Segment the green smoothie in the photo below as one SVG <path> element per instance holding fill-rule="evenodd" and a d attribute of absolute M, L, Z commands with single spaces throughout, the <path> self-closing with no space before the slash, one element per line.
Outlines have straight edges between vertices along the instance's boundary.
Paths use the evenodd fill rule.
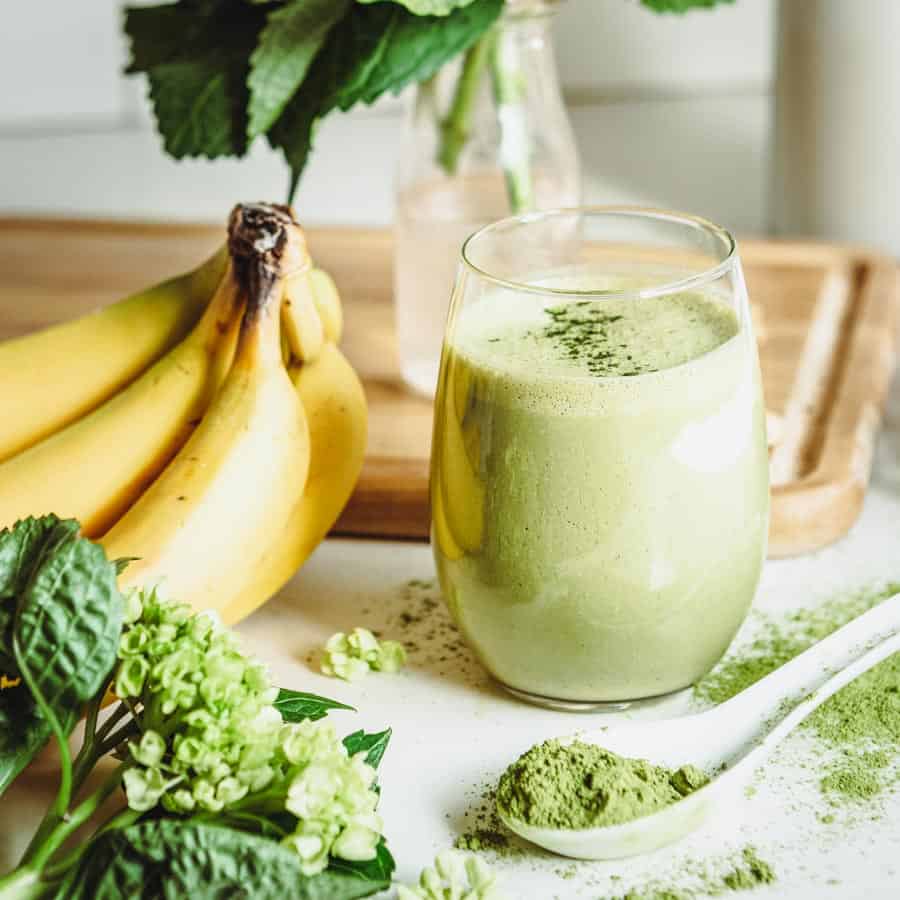
<path fill-rule="evenodd" d="M 620 701 L 649 697 L 684 688 L 705 674 L 723 654 L 751 604 L 765 553 L 768 518 L 768 462 L 756 347 L 730 307 L 711 293 L 692 292 L 656 297 L 554 299 L 498 289 L 460 311 L 446 345 L 438 397 L 432 464 L 433 544 L 443 591 L 455 619 L 488 670 L 511 688 L 548 698 L 587 702 Z"/>

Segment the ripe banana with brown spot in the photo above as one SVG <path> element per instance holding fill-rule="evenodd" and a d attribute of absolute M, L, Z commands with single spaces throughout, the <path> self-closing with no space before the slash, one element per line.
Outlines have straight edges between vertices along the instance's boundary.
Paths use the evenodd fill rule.
<path fill-rule="evenodd" d="M 119 578 L 122 589 L 160 585 L 165 593 L 200 610 L 215 609 L 228 624 L 244 615 L 236 603 L 258 576 L 262 558 L 278 543 L 303 493 L 310 464 L 310 437 L 304 408 L 282 362 L 279 314 L 284 294 L 284 273 L 296 268 L 301 232 L 286 208 L 256 204 L 236 207 L 230 223 L 229 244 L 237 279 L 246 298 L 246 308 L 233 366 L 202 422 L 173 461 L 146 492 L 101 540 L 110 558 L 135 557 Z"/>

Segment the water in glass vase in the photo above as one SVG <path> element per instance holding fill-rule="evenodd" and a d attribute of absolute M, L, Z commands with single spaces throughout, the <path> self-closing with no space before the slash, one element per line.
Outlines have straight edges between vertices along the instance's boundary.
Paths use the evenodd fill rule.
<path fill-rule="evenodd" d="M 436 178 L 431 182 L 410 187 L 399 195 L 396 219 L 395 284 L 397 337 L 402 376 L 407 383 L 426 396 L 433 396 L 437 380 L 440 354 L 450 297 L 458 263 L 460 246 L 469 235 L 485 224 L 508 214 L 508 203 L 504 181 L 499 173 L 460 177 Z"/>
<path fill-rule="evenodd" d="M 502 172 L 491 172 L 434 179 L 408 188 L 399 194 L 395 230 L 395 313 L 401 373 L 405 382 L 425 396 L 433 396 L 436 388 L 441 350 L 451 293 L 459 260 L 459 250 L 466 238 L 486 224 L 509 215 L 509 199 Z M 562 197 L 574 203 L 578 194 L 549 173 L 538 171 L 532 174 L 538 196 Z"/>

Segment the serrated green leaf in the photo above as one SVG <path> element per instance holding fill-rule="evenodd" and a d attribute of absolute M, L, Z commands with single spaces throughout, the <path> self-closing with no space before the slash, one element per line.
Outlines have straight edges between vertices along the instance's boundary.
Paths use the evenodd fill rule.
<path fill-rule="evenodd" d="M 339 24 L 332 29 L 325 43 L 315 58 L 309 74 L 267 136 L 270 146 L 282 152 L 290 170 L 289 201 L 293 199 L 297 184 L 312 149 L 316 120 L 339 106 L 341 91 L 357 92 L 363 84 L 389 41 L 397 20 L 404 11 L 392 4 L 384 4 L 379 7 L 365 8 L 355 5 Z"/>
<path fill-rule="evenodd" d="M 210 158 L 233 155 L 242 156 L 245 150 L 244 106 L 246 95 L 241 67 L 232 69 L 218 60 L 207 59 L 184 63 L 169 63 L 149 70 L 150 96 L 166 152 L 175 158 L 202 156 Z"/>
<path fill-rule="evenodd" d="M 353 733 L 344 738 L 343 743 L 350 757 L 364 751 L 367 755 L 365 759 L 366 763 L 374 768 L 378 767 L 388 746 L 392 733 L 391 728 L 379 733 L 369 734 L 361 730 Z"/>
<path fill-rule="evenodd" d="M 248 141 L 266 132 L 278 118 L 304 79 L 311 63 L 333 25 L 344 16 L 350 0 L 290 0 L 287 4 L 272 11 L 250 59 L 248 121 Z"/>
<path fill-rule="evenodd" d="M 664 12 L 683 13 L 695 8 L 711 8 L 717 5 L 734 3 L 734 0 L 639 0 L 642 4 L 656 12 Z"/>
<path fill-rule="evenodd" d="M 16 659 L 20 672 L 30 671 L 30 681 L 62 722 L 76 712 L 81 705 L 94 697 L 105 684 L 115 663 L 124 614 L 124 601 L 117 587 L 115 568 L 107 561 L 103 548 L 87 539 L 70 536 L 57 544 L 46 547 L 20 597 L 14 627 Z"/>
<path fill-rule="evenodd" d="M 40 713 L 33 698 L 25 684 L 0 690 L 0 796 L 9 785 L 25 768 L 39 751 L 47 744 L 52 732 L 50 726 Z"/>
<path fill-rule="evenodd" d="M 150 97 L 166 151 L 175 158 L 202 156 L 212 158 L 229 155 L 242 156 L 246 150 L 248 88 L 246 84 L 250 56 L 266 20 L 267 8 L 230 0 L 183 0 L 175 4 L 126 10 L 125 30 L 131 41 L 131 60 L 127 72 L 146 72 L 150 85 Z"/>
<path fill-rule="evenodd" d="M 12 646 L 13 625 L 19 600 L 42 556 L 58 544 L 75 536 L 79 530 L 79 523 L 73 519 L 62 520 L 53 514 L 38 518 L 30 517 L 0 531 L 0 671 L 9 676 L 17 674 Z"/>
<path fill-rule="evenodd" d="M 475 0 L 445 16 L 416 16 L 396 3 L 354 4 L 342 20 L 332 29 L 312 65 L 306 79 L 268 134 L 269 143 L 283 153 L 291 171 L 291 197 L 311 151 L 316 121 L 335 109 L 347 110 L 359 102 L 372 103 L 387 91 L 398 92 L 411 83 L 428 78 L 447 62 L 475 42 L 494 22 L 502 10 L 503 0 Z"/>
<path fill-rule="evenodd" d="M 344 710 L 355 711 L 354 708 L 343 703 L 313 694 L 281 689 L 273 705 L 281 714 L 284 722 L 299 722 L 305 720 L 317 720 L 326 716 L 330 710 Z"/>
<path fill-rule="evenodd" d="M 143 900 L 190 897 L 194 900 L 219 900 L 223 897 L 251 897 L 255 900 L 356 900 L 389 888 L 390 879 L 370 879 L 352 871 L 326 871 L 314 877 L 303 876 L 298 856 L 273 841 L 240 831 L 178 819 L 160 819 L 141 823 L 126 829 L 107 832 L 94 842 L 78 868 L 62 887 L 62 895 L 71 900 L 117 900 L 123 896 Z"/>
<path fill-rule="evenodd" d="M 446 16 L 455 9 L 469 5 L 474 0 L 356 0 L 360 3 L 367 4 L 386 2 L 393 2 L 403 6 L 415 15 Z"/>
<path fill-rule="evenodd" d="M 191 14 L 185 7 L 177 2 L 158 6 L 138 7 L 129 7 L 125 9 L 124 31 L 130 40 L 131 58 L 125 70 L 128 74 L 144 72 L 155 66 L 179 59 L 185 45 L 193 45 L 204 33 L 204 26 L 208 25 L 205 19 Z"/>
<path fill-rule="evenodd" d="M 471 46 L 497 19 L 503 9 L 503 0 L 476 0 L 470 4 L 456 10 L 444 17 L 404 15 L 399 19 L 386 46 L 356 95 L 344 96 L 340 105 L 342 109 L 356 102 L 371 103 L 387 92 L 397 93 L 409 84 L 425 80 L 434 74 L 451 59 Z"/>

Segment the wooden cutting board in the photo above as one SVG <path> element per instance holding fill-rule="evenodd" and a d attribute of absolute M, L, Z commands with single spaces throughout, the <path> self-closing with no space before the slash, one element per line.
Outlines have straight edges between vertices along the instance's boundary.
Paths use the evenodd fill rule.
<path fill-rule="evenodd" d="M 770 553 L 774 556 L 794 555 L 820 547 L 845 534 L 859 514 L 869 478 L 874 442 L 894 361 L 900 311 L 900 284 L 894 262 L 860 248 L 799 242 L 743 241 L 741 248 L 751 298 L 760 308 L 762 323 L 761 355 L 767 408 L 783 418 L 782 436 L 772 453 L 773 484 Z M 337 533 L 425 539 L 428 532 L 427 480 L 432 404 L 407 392 L 399 381 L 393 325 L 391 275 L 392 239 L 389 230 L 311 229 L 308 242 L 317 264 L 333 273 L 343 296 L 346 321 L 345 350 L 364 380 L 370 407 L 370 447 L 358 489 L 336 527 Z M 190 267 L 222 240 L 221 227 L 0 219 L 0 337 L 10 336 L 78 314 Z"/>

